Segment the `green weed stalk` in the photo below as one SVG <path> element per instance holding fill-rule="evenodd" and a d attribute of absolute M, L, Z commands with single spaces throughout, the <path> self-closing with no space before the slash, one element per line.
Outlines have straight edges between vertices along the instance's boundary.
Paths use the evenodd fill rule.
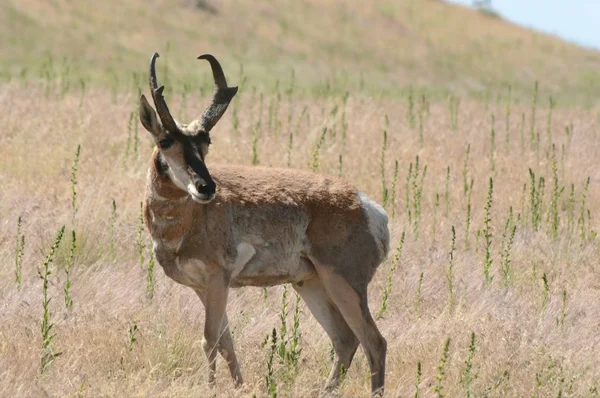
<path fill-rule="evenodd" d="M 419 231 L 422 208 L 422 196 L 424 184 L 424 180 L 426 176 L 427 172 L 427 165 L 424 166 L 421 174 L 419 179 L 419 158 L 417 155 L 415 163 L 415 172 L 413 175 L 413 192 L 414 216 L 414 220 L 413 229 L 415 237 L 415 241 L 419 239 Z"/>
<path fill-rule="evenodd" d="M 456 232 L 453 224 L 451 230 L 452 232 L 451 249 L 450 248 L 448 266 L 446 276 L 448 289 L 449 299 L 449 305 L 453 305 L 455 297 L 454 292 L 455 294 L 454 287 L 454 270 L 455 262 L 456 240 Z"/>
<path fill-rule="evenodd" d="M 51 315 L 49 305 L 51 300 L 48 296 L 48 290 L 50 282 L 50 277 L 51 273 L 50 264 L 53 262 L 54 256 L 61 243 L 65 229 L 64 224 L 59 230 L 53 244 L 50 249 L 43 262 L 42 269 L 38 271 L 42 280 L 43 306 L 43 314 L 41 328 L 42 339 L 41 352 L 41 374 L 44 374 L 49 368 L 52 363 L 61 353 L 54 352 L 52 344 L 57 335 L 51 331 L 54 325 L 51 321 Z"/>
<path fill-rule="evenodd" d="M 543 288 L 542 295 L 542 300 L 541 309 L 543 313 L 546 310 L 549 296 L 549 284 L 548 279 L 546 273 L 543 273 L 542 280 L 543 285 L 542 288 Z"/>
<path fill-rule="evenodd" d="M 531 213 L 532 229 L 537 232 L 540 229 L 541 225 L 543 210 L 543 197 L 545 189 L 545 180 L 541 175 L 539 178 L 536 187 L 536 177 L 534 172 L 529 168 L 530 180 L 530 209 Z"/>
<path fill-rule="evenodd" d="M 512 206 L 509 209 L 509 214 L 506 221 L 502 237 L 501 252 L 501 267 L 502 279 L 504 287 L 508 287 L 510 279 L 511 253 L 511 249 L 514 241 L 514 237 L 516 232 L 516 223 L 514 222 Z"/>
<path fill-rule="evenodd" d="M 267 308 L 268 308 L 268 291 L 267 287 L 263 287 L 263 299 L 264 307 Z"/>
<path fill-rule="evenodd" d="M 288 291 L 287 285 L 284 285 L 282 296 L 281 304 L 280 317 L 281 326 L 280 326 L 278 354 L 281 359 L 285 360 L 286 356 L 286 349 L 287 327 L 288 305 L 287 295 Z"/>
<path fill-rule="evenodd" d="M 133 153 L 135 158 L 137 159 L 141 142 L 139 134 L 139 124 L 134 121 L 138 119 L 138 111 L 136 110 L 132 112 L 132 127 L 133 133 L 132 131 L 133 139 Z"/>
<path fill-rule="evenodd" d="M 126 161 L 129 157 L 130 153 L 132 149 L 131 149 L 133 137 L 133 124 L 136 123 L 135 118 L 135 112 L 133 111 L 131 112 L 130 112 L 128 121 L 127 126 L 127 140 L 125 146 L 125 151 L 123 161 L 123 165 L 124 167 Z"/>
<path fill-rule="evenodd" d="M 443 398 L 445 395 L 444 388 L 443 384 L 444 384 L 447 368 L 449 361 L 449 347 L 451 339 L 448 336 L 444 344 L 442 355 L 438 364 L 437 369 L 436 383 L 434 388 L 434 392 L 438 398 Z"/>
<path fill-rule="evenodd" d="M 342 111 L 341 116 L 342 140 L 342 142 L 344 145 L 347 137 L 348 125 L 346 117 L 346 110 L 349 94 L 350 93 L 346 92 L 343 97 Z"/>
<path fill-rule="evenodd" d="M 572 234 L 574 230 L 575 207 L 575 186 L 572 182 L 570 189 L 569 196 L 567 200 L 566 208 L 567 216 L 567 227 L 569 234 Z"/>
<path fill-rule="evenodd" d="M 552 152 L 551 165 L 553 177 L 553 187 L 552 196 L 550 204 L 550 213 L 549 213 L 551 224 L 551 236 L 553 239 L 557 239 L 559 234 L 560 217 L 559 214 L 559 204 L 560 198 L 564 190 L 564 187 L 560 187 L 559 182 L 558 171 L 558 167 L 556 157 L 556 149 L 554 144 L 552 144 Z"/>
<path fill-rule="evenodd" d="M 420 396 L 420 387 L 422 375 L 422 368 L 421 361 L 418 361 L 417 366 L 417 378 L 415 386 L 415 391 L 414 398 L 419 398 Z"/>
<path fill-rule="evenodd" d="M 533 145 L 536 139 L 535 121 L 538 96 L 538 81 L 536 81 L 534 87 L 534 94 L 532 100 L 531 112 L 530 125 L 530 143 Z"/>
<path fill-rule="evenodd" d="M 68 258 L 67 263 L 64 269 L 66 278 L 63 290 L 64 294 L 65 307 L 69 310 L 71 310 L 73 305 L 73 301 L 70 294 L 70 290 L 72 283 L 71 278 L 71 274 L 74 267 L 75 259 L 75 255 L 77 246 L 76 231 L 72 230 L 71 244 Z"/>
<path fill-rule="evenodd" d="M 301 336 L 300 329 L 300 296 L 297 294 L 295 294 L 295 302 L 293 320 L 290 340 L 289 343 L 289 347 L 287 351 L 286 363 L 288 364 L 288 370 L 296 370 L 299 363 L 302 350 L 300 346 L 300 340 Z"/>
<path fill-rule="evenodd" d="M 468 191 L 467 198 L 466 220 L 465 231 L 465 250 L 469 251 L 471 247 L 470 238 L 470 232 L 472 217 L 472 205 L 471 201 L 474 181 L 474 179 L 471 179 L 470 185 L 466 187 Z"/>
<path fill-rule="evenodd" d="M 410 196 L 411 190 L 411 186 L 412 176 L 413 166 L 412 161 L 409 165 L 408 174 L 407 174 L 405 191 L 406 193 L 405 209 L 405 213 L 407 214 L 409 224 L 412 224 L 412 212 Z"/>
<path fill-rule="evenodd" d="M 580 214 L 578 220 L 578 225 L 582 242 L 585 241 L 586 237 L 585 221 L 586 207 L 587 196 L 589 188 L 590 181 L 590 177 L 588 177 L 585 182 L 584 189 L 582 195 Z"/>
<path fill-rule="evenodd" d="M 474 377 L 472 372 L 473 362 L 476 350 L 476 336 L 473 331 L 471 334 L 470 342 L 468 350 L 468 356 L 465 362 L 465 369 L 463 373 L 462 382 L 465 393 L 466 398 L 470 398 L 472 396 L 471 394 L 472 384 Z"/>
<path fill-rule="evenodd" d="M 384 292 L 382 299 L 381 305 L 376 317 L 378 319 L 382 318 L 386 312 L 388 308 L 388 302 L 389 298 L 392 288 L 393 282 L 393 278 L 397 269 L 399 263 L 405 240 L 405 233 L 403 230 L 400 240 L 393 257 Z"/>
<path fill-rule="evenodd" d="M 115 200 L 113 197 L 112 201 L 111 212 L 110 223 L 109 221 L 110 227 L 109 250 L 111 261 L 115 262 L 116 258 L 116 233 L 117 211 L 117 205 Z"/>
<path fill-rule="evenodd" d="M 552 130 L 552 118 L 553 110 L 556 104 L 552 96 L 550 96 L 549 99 L 549 104 L 547 120 L 547 125 L 546 129 L 547 133 L 547 138 L 549 143 L 553 143 Z"/>
<path fill-rule="evenodd" d="M 77 177 L 78 168 L 80 157 L 81 149 L 81 145 L 78 145 L 71 169 L 71 174 L 70 178 L 72 195 L 71 196 L 72 220 L 72 225 L 75 225 L 75 219 L 77 211 L 77 186 L 78 182 Z"/>
<path fill-rule="evenodd" d="M 232 124 L 234 133 L 239 134 L 240 118 L 239 120 L 237 101 L 233 101 L 232 112 Z"/>
<path fill-rule="evenodd" d="M 568 149 L 569 147 L 570 149 L 574 131 L 574 127 L 573 123 L 570 123 L 565 126 L 565 132 Z"/>
<path fill-rule="evenodd" d="M 383 140 L 381 152 L 380 170 L 381 174 L 382 188 L 382 204 L 385 209 L 388 203 L 388 199 L 389 193 L 386 180 L 385 169 L 385 156 L 387 148 L 388 138 L 387 133 L 387 129 L 383 129 Z M 386 116 L 386 122 L 387 120 L 387 114 Z"/>
<path fill-rule="evenodd" d="M 134 323 L 129 329 L 129 334 L 128 351 L 132 351 L 134 345 L 137 341 L 137 333 L 139 330 L 138 326 Z"/>
<path fill-rule="evenodd" d="M 272 398 L 277 398 L 277 386 L 275 374 L 274 363 L 274 358 L 277 351 L 277 331 L 274 327 L 271 335 L 271 342 L 270 349 L 268 354 L 267 363 L 267 374 L 265 378 L 267 390 L 267 395 Z M 268 341 L 268 335 L 267 338 Z"/>
<path fill-rule="evenodd" d="M 24 254 L 25 244 L 25 236 L 22 232 L 22 216 L 19 216 L 17 222 L 17 227 L 15 249 L 15 279 L 17 287 L 17 290 L 21 290 L 22 286 L 22 267 Z"/>
<path fill-rule="evenodd" d="M 153 299 L 155 292 L 155 277 L 154 273 L 155 263 L 155 258 L 152 249 L 150 249 L 148 265 L 146 271 L 146 296 L 149 300 Z"/>
<path fill-rule="evenodd" d="M 140 202 L 140 211 L 138 219 L 137 237 L 136 244 L 137 251 L 139 264 L 142 269 L 144 268 L 145 260 L 144 251 L 145 247 L 144 238 L 144 230 L 145 226 L 144 219 L 144 207 L 142 202 Z"/>
<path fill-rule="evenodd" d="M 302 111 L 296 123 L 295 129 L 290 128 L 289 133 L 288 143 L 287 150 L 287 166 L 291 168 L 291 158 L 293 146 L 294 139 L 294 135 L 297 135 L 300 127 L 300 124 L 302 120 L 306 114 L 307 110 L 307 107 L 305 106 Z"/>
<path fill-rule="evenodd" d="M 251 164 L 254 166 L 258 165 L 259 163 L 258 145 L 260 138 L 260 120 L 252 129 L 252 159 Z"/>
<path fill-rule="evenodd" d="M 488 194 L 486 202 L 485 209 L 484 228 L 483 233 L 485 241 L 485 245 L 484 272 L 484 276 L 486 284 L 490 285 L 493 280 L 493 276 L 491 272 L 492 268 L 492 257 L 491 248 L 492 244 L 491 217 L 491 213 L 493 194 L 493 180 L 490 176 L 490 181 L 489 185 Z"/>
<path fill-rule="evenodd" d="M 393 176 L 391 188 L 391 196 L 392 216 L 392 220 L 396 219 L 395 218 L 396 212 L 396 189 L 399 171 L 399 165 L 398 160 L 395 160 Z M 341 153 L 340 156 L 341 158 Z"/>
<path fill-rule="evenodd" d="M 312 171 L 315 172 L 319 170 L 320 164 L 319 156 L 322 145 L 324 144 L 327 131 L 327 127 L 325 125 L 322 129 L 321 134 L 319 138 L 314 147 L 311 162 L 309 162 L 309 166 Z"/>

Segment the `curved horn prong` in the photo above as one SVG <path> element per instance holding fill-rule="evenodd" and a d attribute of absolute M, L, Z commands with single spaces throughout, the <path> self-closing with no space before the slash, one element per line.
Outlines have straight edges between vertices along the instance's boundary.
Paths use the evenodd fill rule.
<path fill-rule="evenodd" d="M 210 64 L 212 69 L 214 82 L 217 87 L 221 89 L 225 89 L 228 88 L 225 76 L 222 68 L 220 64 L 214 56 L 210 54 L 204 54 L 197 57 L 197 59 L 203 59 L 207 60 Z"/>
<path fill-rule="evenodd" d="M 159 56 L 159 53 L 154 53 L 151 59 L 149 73 L 149 82 L 150 88 L 156 109 L 163 126 L 170 132 L 174 134 L 178 132 L 179 130 L 178 126 L 171 114 L 169 110 L 163 95 L 164 86 L 158 86 L 158 82 L 156 76 L 156 70 L 155 66 L 156 60 Z"/>
<path fill-rule="evenodd" d="M 232 99 L 238 91 L 238 87 L 228 87 L 226 79 L 222 68 L 220 64 L 214 56 L 210 54 L 203 54 L 198 57 L 198 59 L 205 59 L 210 63 L 213 75 L 215 86 L 215 88 L 211 102 L 200 118 L 200 123 L 201 129 L 205 132 L 209 132 L 223 115 Z"/>

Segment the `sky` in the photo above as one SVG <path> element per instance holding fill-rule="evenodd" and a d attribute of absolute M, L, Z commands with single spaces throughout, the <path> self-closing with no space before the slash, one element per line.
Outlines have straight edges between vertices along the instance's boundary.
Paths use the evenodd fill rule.
<path fill-rule="evenodd" d="M 558 36 L 566 40 L 585 46 L 600 50 L 600 0 L 491 0 L 492 8 L 505 18 L 518 24 Z M 465 4 L 471 6 L 474 0 L 449 0 L 449 2 Z"/>

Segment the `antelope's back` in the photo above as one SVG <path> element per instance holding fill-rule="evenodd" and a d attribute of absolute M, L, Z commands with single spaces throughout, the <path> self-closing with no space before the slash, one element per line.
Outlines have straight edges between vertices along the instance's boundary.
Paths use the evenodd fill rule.
<path fill-rule="evenodd" d="M 389 249 L 389 234 L 387 214 L 381 206 L 341 178 L 299 170 L 229 165 L 212 165 L 211 172 L 217 184 L 217 201 L 241 206 L 247 211 L 282 227 L 281 222 L 292 224 L 306 232 L 307 246 L 312 253 L 326 257 L 325 261 L 331 262 L 335 256 L 346 259 L 353 257 L 358 258 L 371 268 L 376 268 L 387 256 Z"/>

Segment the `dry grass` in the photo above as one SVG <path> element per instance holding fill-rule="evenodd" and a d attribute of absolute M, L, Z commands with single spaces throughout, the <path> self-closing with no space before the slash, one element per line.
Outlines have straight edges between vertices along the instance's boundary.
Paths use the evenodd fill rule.
<path fill-rule="evenodd" d="M 380 160 L 385 114 L 390 117 L 385 169 L 390 186 L 394 159 L 400 161 L 396 216 L 390 226 L 395 243 L 406 230 L 407 237 L 385 317 L 377 322 L 388 342 L 387 396 L 413 396 L 415 389 L 417 361 L 422 363 L 421 395 L 432 397 L 444 342 L 451 339 L 443 389 L 447 396 L 465 395 L 463 377 L 471 330 L 477 335 L 471 396 L 573 396 L 598 395 L 600 361 L 599 243 L 594 233 L 600 202 L 600 184 L 596 164 L 598 120 L 595 111 L 554 109 L 552 136 L 559 149 L 565 143 L 564 164 L 558 154 L 560 185 L 567 185 L 560 202 L 561 229 L 558 239 L 551 239 L 545 211 L 541 231 L 531 231 L 528 197 L 521 208 L 522 186 L 529 183 L 528 167 L 547 179 L 543 209 L 548 210 L 552 177 L 549 159 L 545 108 L 537 108 L 537 125 L 542 139 L 539 152 L 530 146 L 527 121 L 524 152 L 520 150 L 519 118 L 512 117 L 509 146 L 505 145 L 504 98 L 486 110 L 483 104 L 462 100 L 458 118 L 459 132 L 452 132 L 447 104 L 433 103 L 424 125 L 424 141 L 421 148 L 417 129 L 408 127 L 406 103 L 349 96 L 346 114 L 349 129 L 343 142 L 339 116 L 328 116 L 335 105 L 342 106 L 342 97 L 314 100 L 283 96 L 277 118 L 281 123 L 280 131 L 268 127 L 268 104 L 276 98 L 265 95 L 258 155 L 261 165 L 286 166 L 289 135 L 305 105 L 308 109 L 293 142 L 292 167 L 307 168 L 324 123 L 330 127 L 320 154 L 321 171 L 338 174 L 338 155 L 343 154 L 344 176 L 377 200 L 381 200 Z M 110 92 L 93 89 L 82 97 L 76 90 L 59 99 L 40 85 L 5 84 L 0 94 L 3 131 L 0 141 L 0 229 L 0 319 L 0 396 L 76 395 L 91 396 L 208 396 L 205 380 L 206 361 L 200 345 L 204 309 L 191 290 L 174 284 L 158 268 L 155 300 L 145 298 L 145 274 L 137 262 L 136 239 L 139 204 L 143 196 L 150 140 L 140 126 L 140 154 L 124 158 L 128 133 L 127 122 L 138 96 L 123 90 L 112 103 Z M 260 347 L 266 335 L 279 324 L 281 288 L 270 288 L 266 307 L 260 289 L 246 288 L 232 292 L 228 309 L 246 386 L 236 392 L 222 360 L 218 360 L 218 396 L 265 396 L 267 348 Z M 73 311 L 65 311 L 62 294 L 68 238 L 56 258 L 50 291 L 56 350 L 62 353 L 44 376 L 40 376 L 42 293 L 37 271 L 60 224 L 71 230 L 70 168 L 78 143 L 83 145 L 78 178 L 78 210 L 75 225 L 80 243 L 72 277 Z M 209 163 L 222 162 L 251 163 L 251 127 L 258 121 L 258 94 L 243 90 L 215 131 Z M 288 389 L 291 396 L 315 396 L 330 370 L 329 339 L 303 305 L 300 324 L 302 354 L 298 374 Z M 417 154 L 429 170 L 424 181 L 422 222 L 418 242 L 405 212 L 405 180 L 409 164 Z M 488 180 L 493 174 L 495 186 L 492 214 L 493 284 L 486 286 L 483 276 L 483 237 L 477 246 L 476 232 L 482 228 Z M 591 236 L 584 241 L 567 227 L 567 202 L 570 183 L 575 183 L 577 219 L 586 177 L 591 176 L 587 205 L 592 217 Z M 501 234 L 509 206 L 521 216 L 512 252 L 511 284 L 504 289 L 499 271 Z M 359 352 L 340 393 L 344 396 L 365 396 L 369 390 L 368 365 Z M 472 144 L 468 173 L 474 180 L 471 250 L 464 250 L 466 206 L 462 173 L 467 143 Z M 18 216 L 22 214 L 26 239 L 22 290 L 18 292 L 14 278 L 14 241 Z M 446 279 L 452 224 L 457 230 L 454 304 L 449 306 Z M 370 288 L 371 311 L 378 310 L 391 261 L 383 263 Z M 437 214 L 436 239 L 431 235 L 435 194 L 443 197 L 447 165 L 451 167 L 448 216 L 444 215 L 443 198 Z M 109 252 L 111 199 L 117 200 L 117 260 L 111 261 Z M 169 98 L 176 114 L 196 115 L 205 100 L 192 96 L 183 107 L 178 98 Z M 496 113 L 496 173 L 490 172 L 490 116 Z M 568 291 L 564 326 L 556 326 L 561 313 L 563 289 Z M 423 273 L 421 314 L 416 311 L 419 274 Z M 542 309 L 544 273 L 550 288 L 546 309 Z M 563 130 L 569 122 L 576 126 L 570 145 Z M 129 327 L 138 325 L 137 341 L 130 346 Z M 240 118 L 239 132 L 233 131 L 232 108 Z M 513 107 L 515 115 L 531 109 Z M 286 392 L 280 379 L 280 394 Z"/>

